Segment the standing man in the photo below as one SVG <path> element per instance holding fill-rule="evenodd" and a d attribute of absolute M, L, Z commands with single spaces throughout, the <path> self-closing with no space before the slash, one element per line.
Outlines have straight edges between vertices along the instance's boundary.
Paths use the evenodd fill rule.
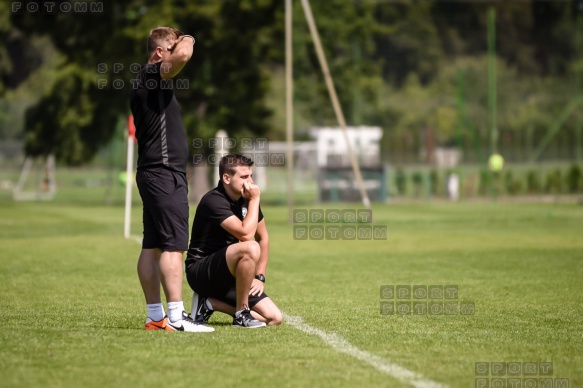
<path fill-rule="evenodd" d="M 188 283 L 194 291 L 192 306 L 192 315 L 196 322 L 206 323 L 214 311 L 220 311 L 233 316 L 233 327 L 256 328 L 280 324 L 283 320 L 281 312 L 271 299 L 264 293 L 264 284 L 269 252 L 269 240 L 264 218 L 260 208 L 260 191 L 258 186 L 253 183 L 252 174 L 253 160 L 239 154 L 230 154 L 221 158 L 219 165 L 220 179 L 217 187 L 203 196 L 197 208 L 193 223 L 191 239 L 186 261 L 186 275 Z"/>
<path fill-rule="evenodd" d="M 137 76 L 130 102 L 136 128 L 136 137 L 138 141 L 137 184 L 143 204 L 143 236 L 142 247 L 137 266 L 138 274 L 147 304 L 146 330 L 186 331 L 191 332 L 213 332 L 213 328 L 196 323 L 185 313 L 182 298 L 182 257 L 188 245 L 188 224 L 189 210 L 187 194 L 186 166 L 189 154 L 187 138 L 182 122 L 179 107 L 171 86 L 172 79 L 180 72 L 193 53 L 194 38 L 170 27 L 159 27 L 150 31 L 148 39 L 148 62 L 141 70 Z M 168 312 L 166 316 L 160 296 L 161 283 L 166 297 Z"/>

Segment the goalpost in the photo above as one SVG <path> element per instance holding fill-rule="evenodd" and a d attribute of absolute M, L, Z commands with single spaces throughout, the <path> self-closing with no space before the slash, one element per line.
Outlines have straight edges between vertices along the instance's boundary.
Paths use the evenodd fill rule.
<path fill-rule="evenodd" d="M 26 157 L 21 174 L 17 183 L 13 189 L 13 199 L 16 201 L 47 201 L 52 200 L 56 192 L 55 169 L 55 158 L 54 154 L 49 154 L 46 158 L 45 163 L 40 165 L 35 165 L 36 159 L 30 156 Z M 28 181 L 28 178 L 33 168 L 35 168 L 38 176 L 42 170 L 43 179 L 38 179 L 34 184 L 36 188 L 35 190 L 26 191 L 25 187 Z"/>

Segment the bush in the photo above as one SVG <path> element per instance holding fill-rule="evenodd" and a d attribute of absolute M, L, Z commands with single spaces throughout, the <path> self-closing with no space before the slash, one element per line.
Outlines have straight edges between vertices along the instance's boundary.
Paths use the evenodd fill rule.
<path fill-rule="evenodd" d="M 441 189 L 438 171 L 434 169 L 433 168 L 430 172 L 429 178 L 431 187 L 431 191 L 432 195 L 439 195 L 441 191 L 440 189 Z"/>
<path fill-rule="evenodd" d="M 541 188 L 541 184 L 538 172 L 535 170 L 529 170 L 527 174 L 526 181 L 526 189 L 528 193 L 532 194 L 536 194 L 540 193 Z"/>
<path fill-rule="evenodd" d="M 579 166 L 574 163 L 569 169 L 567 173 L 565 182 L 566 184 L 566 188 L 569 193 L 576 193 L 580 190 L 583 185 L 581 184 L 582 178 L 582 174 L 581 170 Z"/>
<path fill-rule="evenodd" d="M 395 182 L 398 194 L 401 195 L 405 195 L 406 193 L 406 176 L 404 171 L 400 168 L 396 170 Z"/>
<path fill-rule="evenodd" d="M 412 180 L 414 187 L 414 194 L 417 198 L 418 197 L 422 194 L 422 187 L 423 177 L 421 172 L 415 171 L 412 175 Z"/>
<path fill-rule="evenodd" d="M 551 170 L 546 173 L 544 188 L 545 193 L 553 193 L 553 191 L 555 187 L 554 179 L 554 175 Z"/>
<path fill-rule="evenodd" d="M 514 194 L 512 193 L 513 179 L 513 174 L 511 170 L 506 170 L 504 174 L 504 187 L 505 191 L 509 194 Z"/>
<path fill-rule="evenodd" d="M 504 177 L 504 182 L 505 190 L 508 194 L 513 195 L 519 194 L 522 189 L 522 185 L 520 181 L 514 179 L 513 174 L 511 170 L 507 170 Z"/>
<path fill-rule="evenodd" d="M 563 181 L 562 174 L 560 169 L 555 169 L 557 170 L 547 172 L 546 180 L 545 185 L 545 192 L 553 194 L 558 194 L 562 193 L 563 189 Z"/>
<path fill-rule="evenodd" d="M 490 172 L 486 169 L 482 169 L 480 172 L 478 190 L 479 195 L 486 195 L 488 192 L 491 182 L 491 176 Z"/>

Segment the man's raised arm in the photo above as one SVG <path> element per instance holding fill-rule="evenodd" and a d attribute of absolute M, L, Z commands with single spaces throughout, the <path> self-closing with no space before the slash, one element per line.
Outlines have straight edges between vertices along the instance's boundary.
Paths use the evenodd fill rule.
<path fill-rule="evenodd" d="M 167 48 L 172 52 L 168 60 L 163 61 L 160 70 L 161 79 L 169 79 L 175 77 L 182 69 L 186 63 L 192 57 L 194 44 L 195 41 L 193 37 L 189 35 L 183 35 L 174 42 L 173 46 Z"/>

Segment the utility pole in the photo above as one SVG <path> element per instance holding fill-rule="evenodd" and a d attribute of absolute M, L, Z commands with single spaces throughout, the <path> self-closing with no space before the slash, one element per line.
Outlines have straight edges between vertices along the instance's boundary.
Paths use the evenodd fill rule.
<path fill-rule="evenodd" d="M 286 159 L 287 170 L 288 192 L 288 222 L 293 223 L 294 188 L 293 159 L 293 142 L 294 138 L 293 133 L 293 128 L 294 124 L 293 117 L 294 113 L 293 106 L 293 83 L 292 30 L 292 0 L 285 0 L 285 46 L 286 54 L 285 58 L 286 100 L 286 140 L 287 144 Z"/>

